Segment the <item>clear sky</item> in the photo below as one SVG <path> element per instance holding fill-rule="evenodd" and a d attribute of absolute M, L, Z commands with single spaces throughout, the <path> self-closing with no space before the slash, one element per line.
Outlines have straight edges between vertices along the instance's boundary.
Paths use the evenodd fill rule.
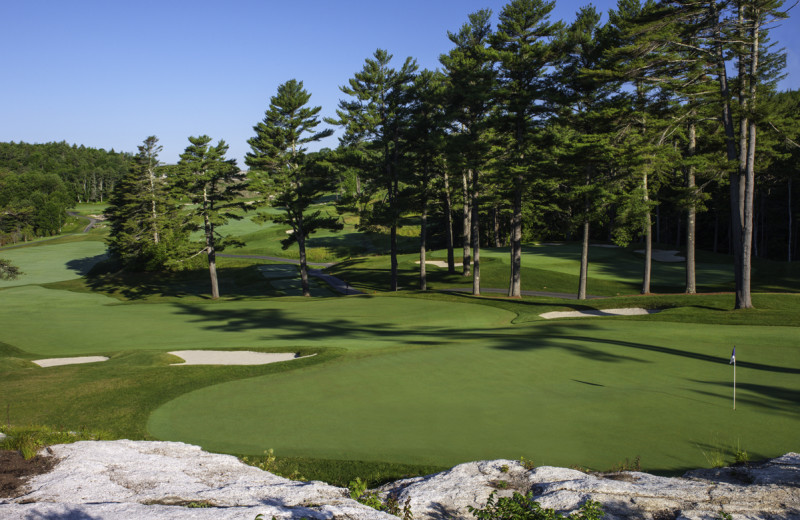
<path fill-rule="evenodd" d="M 88 0 L 0 0 L 2 71 L 0 78 L 0 140 L 35 143 L 58 141 L 133 153 L 148 135 L 158 136 L 163 147 L 162 162 L 176 162 L 191 136 L 205 134 L 230 144 L 230 154 L 242 167 L 253 125 L 260 121 L 278 85 L 292 78 L 302 81 L 312 95 L 311 104 L 322 106 L 322 114 L 333 116 L 341 94 L 339 89 L 379 47 L 393 53 L 396 67 L 409 55 L 417 59 L 421 68 L 437 68 L 439 55 L 452 48 L 446 31 L 455 31 L 466 21 L 468 14 L 484 7 L 499 12 L 507 0 L 336 0 L 229 0 L 223 1 L 183 0 L 92 1 Z M 772 34 L 788 52 L 788 77 L 780 83 L 780 89 L 800 89 L 800 13 L 796 13 Z M 588 2 L 559 0 L 553 17 L 571 22 L 577 9 Z M 596 0 L 593 4 L 602 12 L 616 5 L 616 0 Z M 333 136 L 324 145 L 335 147 L 338 140 Z"/>

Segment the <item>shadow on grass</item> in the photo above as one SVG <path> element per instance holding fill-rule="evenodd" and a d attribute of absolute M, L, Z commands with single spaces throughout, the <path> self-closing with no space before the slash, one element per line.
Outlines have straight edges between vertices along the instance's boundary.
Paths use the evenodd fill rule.
<path fill-rule="evenodd" d="M 73 259 L 66 262 L 66 267 L 80 276 L 84 276 L 88 274 L 94 266 L 108 258 L 107 254 L 103 253 L 103 254 L 77 259 Z"/>
<path fill-rule="evenodd" d="M 750 405 L 760 408 L 765 408 L 792 416 L 796 416 L 800 402 L 800 391 L 771 385 L 744 383 L 738 382 L 736 387 L 739 391 L 736 397 L 737 403 Z M 720 392 L 706 391 L 695 391 L 700 394 L 721 398 L 732 397 L 732 381 L 713 381 L 689 380 L 693 382 L 724 389 Z"/>
<path fill-rule="evenodd" d="M 515 333 L 509 333 L 504 329 L 473 327 L 468 325 L 447 327 L 421 325 L 410 327 L 400 322 L 377 322 L 365 323 L 341 315 L 329 318 L 316 315 L 302 318 L 279 309 L 270 309 L 257 313 L 246 310 L 232 309 L 219 306 L 199 306 L 177 303 L 181 312 L 192 316 L 194 322 L 209 330 L 237 333 L 243 330 L 263 329 L 265 338 L 298 341 L 317 340 L 327 337 L 367 341 L 384 340 L 395 337 L 398 344 L 426 346 L 450 344 L 466 341 L 485 341 L 496 349 L 510 351 L 529 351 L 542 349 L 557 348 L 578 356 L 604 362 L 620 363 L 624 362 L 647 363 L 653 362 L 634 356 L 637 351 L 653 352 L 716 364 L 727 363 L 728 360 L 715 356 L 668 347 L 615 339 L 602 339 L 591 336 L 595 326 L 587 323 L 581 323 L 580 334 L 568 322 L 548 324 L 547 329 L 539 329 L 534 337 Z M 800 374 L 800 369 L 796 368 L 740 361 L 739 367 L 777 373 Z M 606 346 L 620 347 L 611 352 Z M 597 344 L 599 348 L 592 348 L 591 344 Z M 794 396 L 799 402 L 800 396 Z"/>
<path fill-rule="evenodd" d="M 87 276 L 84 283 L 89 290 L 103 293 L 126 300 L 136 300 L 193 297 L 210 301 L 210 280 L 207 268 L 174 272 L 121 272 L 91 275 Z M 217 269 L 220 295 L 225 299 L 237 299 L 279 295 L 257 269 L 256 265 L 240 267 L 225 267 Z"/>

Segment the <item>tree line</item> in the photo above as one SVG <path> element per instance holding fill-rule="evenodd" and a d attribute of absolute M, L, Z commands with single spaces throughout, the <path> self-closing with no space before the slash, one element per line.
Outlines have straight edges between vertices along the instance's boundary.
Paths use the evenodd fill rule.
<path fill-rule="evenodd" d="M 297 79 L 282 83 L 249 142 L 246 179 L 224 156 L 227 145 L 211 146 L 209 137 L 193 138 L 177 166 L 158 166 L 156 141 L 141 146 L 128 181 L 120 182 L 112 200 L 112 253 L 137 265 L 162 265 L 205 252 L 214 281 L 214 254 L 226 244 L 215 228 L 244 208 L 234 195 L 248 189 L 260 195 L 255 206 L 271 204 L 285 209 L 280 220 L 293 228 L 284 245 L 299 243 L 304 293 L 308 295 L 304 243 L 316 229 L 341 227 L 308 207 L 322 193 L 336 188 L 343 196 L 340 205 L 358 213 L 362 229 L 385 229 L 389 233 L 392 289 L 397 290 L 398 227 L 411 215 L 420 220 L 420 289 L 426 289 L 425 255 L 432 235 L 445 244 L 449 271 L 456 272 L 456 249 L 460 238 L 461 273 L 472 278 L 474 295 L 480 294 L 480 246 L 510 247 L 509 297 L 521 296 L 522 243 L 535 239 L 570 239 L 582 242 L 578 296 L 586 298 L 590 240 L 611 240 L 621 245 L 640 240 L 645 250 L 641 293 L 649 293 L 653 243 L 672 243 L 686 251 L 686 293 L 696 292 L 695 244 L 711 244 L 734 255 L 737 308 L 750 307 L 751 257 L 780 250 L 788 261 L 796 257 L 797 223 L 792 181 L 798 174 L 798 92 L 775 92 L 786 58 L 768 40 L 770 25 L 787 17 L 779 0 L 668 0 L 658 1 L 620 0 L 604 24 L 592 5 L 579 9 L 571 22 L 550 19 L 554 1 L 513 0 L 501 9 L 494 27 L 490 10 L 474 12 L 459 30 L 447 34 L 454 47 L 440 58 L 441 69 L 421 71 L 411 56 L 395 67 L 390 53 L 379 48 L 340 90 L 344 95 L 334 116 L 324 121 L 343 130 L 337 150 L 308 153 L 304 146 L 331 134 L 331 129 L 318 131 L 320 107 L 307 107 L 311 96 Z M 178 246 L 191 229 L 204 229 L 205 241 L 197 251 Z M 181 197 L 191 197 L 190 212 L 180 211 Z M 125 201 L 124 194 L 136 193 L 136 202 Z M 124 229 L 133 220 L 137 229 Z"/>
<path fill-rule="evenodd" d="M 71 145 L 64 142 L 40 144 L 12 143 L 0 143 L 0 245 L 17 242 L 60 233 L 67 217 L 66 211 L 77 202 L 103 201 L 108 197 L 117 181 L 129 167 L 130 159 L 129 154 Z"/>
<path fill-rule="evenodd" d="M 391 288 L 397 289 L 396 228 L 409 210 L 421 214 L 420 264 L 424 266 L 426 221 L 433 200 L 442 202 L 449 270 L 454 273 L 454 233 L 461 232 L 463 275 L 472 277 L 474 294 L 480 294 L 480 245 L 509 245 L 511 269 L 508 296 L 520 296 L 522 243 L 533 238 L 576 239 L 583 243 L 578 296 L 586 298 L 589 239 L 610 239 L 621 245 L 641 240 L 645 253 L 641 293 L 650 293 L 653 235 L 672 234 L 687 256 L 686 293 L 696 293 L 695 256 L 699 215 L 711 209 L 715 222 L 715 247 L 723 241 L 734 258 L 736 308 L 751 307 L 750 282 L 752 255 L 782 249 L 782 257 L 791 260 L 796 249 L 796 219 L 792 212 L 792 179 L 798 175 L 798 92 L 774 92 L 786 58 L 769 40 L 769 27 L 787 17 L 776 0 L 667 1 L 620 0 L 604 24 L 593 6 L 581 7 L 570 24 L 549 18 L 555 3 L 541 0 L 512 0 L 501 11 L 494 27 L 490 10 L 474 12 L 458 31 L 447 33 L 454 47 L 440 58 L 441 70 L 420 72 L 413 57 L 393 68 L 391 54 L 379 48 L 340 91 L 348 97 L 340 101 L 336 117 L 325 120 L 344 129 L 338 153 L 356 178 L 353 204 L 361 210 L 362 222 L 389 228 L 391 240 Z M 767 219 L 770 213 L 783 213 L 780 225 Z M 420 268 L 420 289 L 426 288 L 425 269 Z M 457 225 L 453 202 L 462 205 Z"/>

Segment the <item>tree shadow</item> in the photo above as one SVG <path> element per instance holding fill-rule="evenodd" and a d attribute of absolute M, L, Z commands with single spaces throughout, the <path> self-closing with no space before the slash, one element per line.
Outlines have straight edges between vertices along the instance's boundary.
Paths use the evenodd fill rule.
<path fill-rule="evenodd" d="M 717 364 L 728 364 L 728 359 L 717 356 L 682 350 L 676 348 L 605 338 L 597 338 L 586 335 L 574 335 L 574 329 L 566 324 L 554 324 L 547 325 L 551 330 L 562 331 L 564 333 L 549 333 L 536 337 L 537 340 L 548 339 L 569 340 L 577 342 L 606 344 L 638 350 L 643 350 L 692 359 Z M 736 362 L 739 367 L 762 371 L 792 374 L 800 374 L 800 368 L 795 368 L 751 362 Z M 499 346 L 494 348 L 517 350 L 531 350 L 539 347 L 528 342 L 518 342 L 511 346 Z M 582 330 L 591 330 L 591 326 L 583 325 Z M 624 360 L 627 356 L 618 356 Z M 800 402 L 799 395 L 796 402 Z"/>
<path fill-rule="evenodd" d="M 105 253 L 98 255 L 76 259 L 72 259 L 66 262 L 66 267 L 80 276 L 84 276 L 88 274 L 95 265 L 102 261 L 106 260 L 109 256 Z"/>
<path fill-rule="evenodd" d="M 210 282 L 208 270 L 203 269 L 172 272 L 121 272 L 85 276 L 85 284 L 91 290 L 127 300 L 141 300 L 163 298 L 183 298 L 192 297 L 203 300 L 210 299 Z M 259 271 L 256 265 L 242 267 L 219 267 L 218 272 L 219 289 L 221 297 L 227 299 L 236 299 L 280 296 Z"/>
<path fill-rule="evenodd" d="M 796 416 L 800 407 L 800 391 L 778 386 L 739 382 L 735 385 L 738 391 L 736 398 L 737 403 L 752 405 L 756 407 L 769 409 L 779 413 Z M 724 390 L 719 392 L 696 390 L 695 392 L 705 395 L 721 398 L 729 398 L 733 386 L 732 381 L 689 380 L 693 382 L 719 388 Z"/>

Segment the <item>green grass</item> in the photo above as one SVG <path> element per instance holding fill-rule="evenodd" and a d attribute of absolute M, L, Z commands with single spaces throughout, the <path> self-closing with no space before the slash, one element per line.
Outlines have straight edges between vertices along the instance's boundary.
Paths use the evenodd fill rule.
<path fill-rule="evenodd" d="M 209 449 L 253 457 L 273 447 L 281 471 L 344 485 L 357 476 L 373 482 L 436 470 L 463 460 L 504 457 L 533 459 L 540 464 L 577 465 L 603 470 L 639 455 L 644 469 L 670 473 L 708 464 L 704 456 L 720 444 L 741 446 L 754 459 L 800 450 L 794 433 L 800 425 L 800 351 L 797 346 L 800 308 L 799 294 L 754 294 L 756 309 L 732 312 L 733 295 L 614 296 L 638 292 L 641 257 L 631 250 L 593 248 L 589 292 L 614 297 L 583 301 L 536 297 L 513 300 L 502 297 L 476 298 L 468 294 L 405 291 L 397 294 L 379 293 L 389 285 L 387 257 L 353 258 L 332 269 L 369 295 L 338 298 L 322 283 L 314 290 L 328 298 L 278 297 L 297 290 L 297 267 L 250 260 L 219 258 L 222 300 L 208 299 L 208 272 L 200 267 L 176 273 L 109 273 L 80 278 L 103 249 L 102 231 L 72 236 L 1 252 L 30 274 L 26 280 L 0 287 L 0 381 L 0 410 L 12 425 L 44 424 L 56 431 L 103 430 L 113 437 L 157 438 L 195 442 Z M 576 245 L 526 247 L 523 289 L 573 293 L 577 285 Z M 317 353 L 308 359 L 255 367 L 171 367 L 170 349 L 233 349 Z M 385 236 L 358 233 L 317 236 L 321 258 L 341 258 L 359 248 L 381 250 Z M 544 321 L 538 314 L 556 310 L 637 306 L 664 310 L 649 316 Z M 756 261 L 757 285 L 778 292 L 797 287 L 797 266 Z M 252 253 L 288 256 L 277 244 L 285 230 L 239 221 L 230 230 L 253 235 Z M 483 250 L 482 261 L 483 287 L 506 287 L 509 255 L 503 250 Z M 712 280 L 703 288 L 719 291 L 727 287 L 728 257 L 703 253 L 698 279 Z M 655 264 L 654 290 L 681 291 L 682 264 Z M 47 368 L 31 363 L 34 358 L 106 354 L 108 362 Z M 429 266 L 429 282 L 434 289 L 470 286 L 471 280 Z M 401 255 L 401 286 L 413 289 L 417 282 L 417 254 Z M 737 411 L 730 410 L 730 348 L 737 345 Z"/>
<path fill-rule="evenodd" d="M 783 327 L 682 325 L 677 331 L 674 323 L 648 323 L 617 320 L 543 323 L 507 330 L 450 332 L 447 344 L 403 349 L 378 356 L 348 358 L 301 372 L 228 383 L 191 392 L 163 406 L 151 416 L 148 428 L 156 437 L 200 444 L 212 450 L 254 454 L 267 447 L 290 456 L 445 465 L 488 458 L 529 456 L 543 464 L 564 465 L 579 464 L 603 470 L 628 456 L 641 455 L 644 468 L 659 471 L 677 471 L 703 464 L 703 453 L 695 448 L 717 431 L 740 438 L 748 450 L 776 456 L 795 444 L 800 421 L 798 410 L 800 359 L 795 344 L 797 328 Z M 740 357 L 738 411 L 731 412 L 731 369 L 726 362 L 735 343 Z"/>
<path fill-rule="evenodd" d="M 106 245 L 102 242 L 87 240 L 81 241 L 72 241 L 41 243 L 35 246 L 29 246 L 3 250 L 2 257 L 19 266 L 24 273 L 15 280 L 0 280 L 0 289 L 25 285 L 48 283 L 78 278 L 86 274 L 94 264 L 105 258 Z"/>
<path fill-rule="evenodd" d="M 523 247 L 521 278 L 523 290 L 577 294 L 580 263 L 580 245 L 572 243 L 529 246 Z M 624 248 L 591 247 L 587 291 L 591 295 L 608 296 L 640 293 L 644 256 L 635 252 L 636 247 Z M 329 269 L 331 273 L 345 277 L 357 288 L 368 291 L 389 291 L 390 273 L 390 259 L 386 256 L 352 258 Z M 768 291 L 800 291 L 800 262 L 788 263 L 754 259 L 753 290 Z M 733 291 L 732 259 L 726 255 L 704 253 L 697 265 L 698 292 Z M 507 289 L 510 267 L 508 249 L 486 248 L 481 250 L 481 287 Z M 655 293 L 670 293 L 683 292 L 685 285 L 685 264 L 653 261 L 651 291 Z M 427 269 L 428 287 L 432 290 L 471 287 L 473 278 L 461 276 L 461 268 L 456 268 L 457 274 L 448 274 L 447 269 L 429 265 Z M 399 285 L 404 289 L 416 289 L 419 285 L 419 254 L 398 255 Z M 428 253 L 428 260 L 446 260 L 446 251 L 433 251 Z M 456 262 L 461 262 L 460 249 L 456 254 Z"/>

